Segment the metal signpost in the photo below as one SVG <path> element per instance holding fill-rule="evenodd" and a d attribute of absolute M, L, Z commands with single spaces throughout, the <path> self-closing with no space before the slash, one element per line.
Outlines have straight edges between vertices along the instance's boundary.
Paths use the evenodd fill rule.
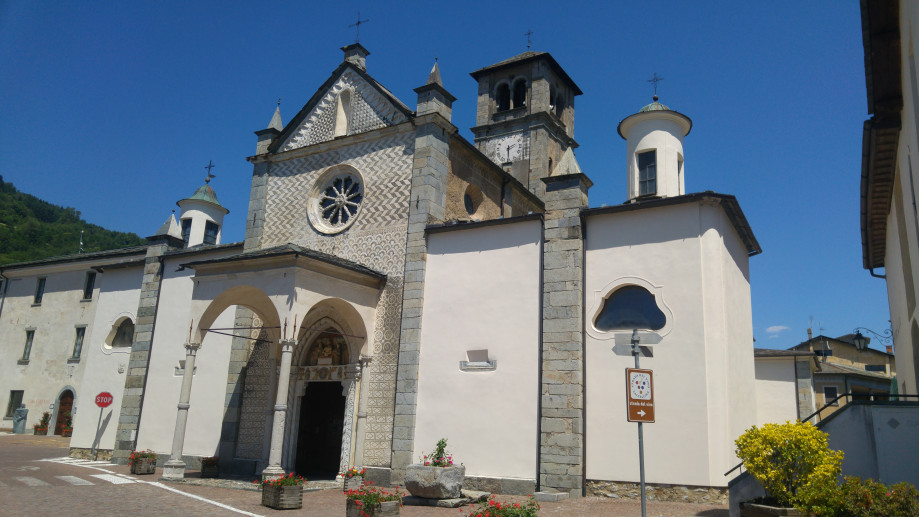
<path fill-rule="evenodd" d="M 641 513 L 642 517 L 646 517 L 646 497 L 643 440 L 643 423 L 653 423 L 655 418 L 653 391 L 653 371 L 646 369 L 640 369 L 639 359 L 643 352 L 639 346 L 640 339 L 637 330 L 633 330 L 631 341 L 632 346 L 631 350 L 635 360 L 635 368 L 626 368 L 627 419 L 631 422 L 637 422 L 638 428 L 640 475 Z"/>
<path fill-rule="evenodd" d="M 99 429 L 101 425 L 102 415 L 104 408 L 108 407 L 113 402 L 113 395 L 108 392 L 101 392 L 96 396 L 95 401 L 96 405 L 100 408 L 99 418 L 97 424 L 97 428 L 96 432 L 97 438 L 94 440 L 91 455 L 92 462 L 96 460 L 96 453 L 97 443 L 101 437 L 99 437 Z"/>

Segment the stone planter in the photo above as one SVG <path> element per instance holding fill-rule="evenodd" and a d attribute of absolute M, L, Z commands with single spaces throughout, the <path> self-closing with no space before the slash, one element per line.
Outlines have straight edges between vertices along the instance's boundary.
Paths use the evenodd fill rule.
<path fill-rule="evenodd" d="M 280 486 L 266 485 L 262 487 L 262 505 L 270 508 L 282 510 L 291 509 L 298 509 L 302 508 L 303 487 L 300 485 Z"/>
<path fill-rule="evenodd" d="M 777 516 L 800 517 L 804 515 L 795 508 L 776 507 L 762 504 L 745 502 L 740 504 L 741 512 L 741 517 L 770 517 Z"/>
<path fill-rule="evenodd" d="M 405 487 L 413 496 L 431 499 L 452 499 L 461 497 L 461 491 L 465 474 L 465 467 L 461 465 L 450 467 L 434 467 L 415 464 L 417 465 L 410 465 L 406 468 Z"/>
<path fill-rule="evenodd" d="M 154 474 L 156 467 L 156 460 L 153 458 L 143 458 L 131 463 L 130 468 L 130 472 L 133 474 Z"/>
<path fill-rule="evenodd" d="M 46 435 L 47 433 L 47 428 L 33 428 L 34 432 L 34 435 Z"/>
<path fill-rule="evenodd" d="M 201 478 L 219 478 L 219 465 L 202 465 L 201 470 Z"/>
<path fill-rule="evenodd" d="M 401 501 L 393 501 L 383 502 L 372 507 L 361 509 L 354 500 L 346 500 L 346 517 L 394 517 L 400 515 Z"/>
<path fill-rule="evenodd" d="M 364 485 L 364 478 L 361 476 L 352 476 L 354 477 L 344 479 L 343 487 L 343 491 L 356 490 L 360 490 Z"/>

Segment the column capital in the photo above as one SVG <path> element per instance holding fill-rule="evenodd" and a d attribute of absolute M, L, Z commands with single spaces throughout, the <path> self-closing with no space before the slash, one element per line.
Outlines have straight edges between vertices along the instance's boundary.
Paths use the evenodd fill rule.
<path fill-rule="evenodd" d="M 184 345 L 188 354 L 195 354 L 200 347 L 201 347 L 201 343 L 200 343 L 189 342 Z"/>

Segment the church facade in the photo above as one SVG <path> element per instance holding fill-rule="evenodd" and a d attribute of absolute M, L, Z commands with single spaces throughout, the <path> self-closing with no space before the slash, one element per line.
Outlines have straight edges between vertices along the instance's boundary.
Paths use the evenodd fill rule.
<path fill-rule="evenodd" d="M 436 63 L 411 109 L 367 73 L 367 49 L 357 43 L 343 48 L 346 58 L 287 125 L 278 112 L 257 138 L 244 243 L 219 244 L 225 210 L 208 184 L 180 203 L 179 221 L 171 216 L 145 247 L 124 256 L 71 258 L 69 268 L 95 271 L 100 278 L 88 318 L 88 340 L 75 405 L 73 454 L 97 448 L 124 462 L 133 449 L 152 449 L 162 455 L 165 477 L 181 477 L 204 456 L 218 456 L 224 470 L 271 477 L 294 471 L 319 480 L 360 464 L 380 483 L 401 483 L 407 464 L 416 463 L 442 437 L 467 471 L 467 485 L 501 493 L 566 492 L 576 496 L 639 480 L 635 424 L 627 421 L 625 368 L 635 365 L 629 346 L 634 337 L 643 345 L 642 367 L 653 369 L 656 422 L 645 426 L 647 480 L 659 484 L 725 490 L 725 472 L 736 463 L 732 441 L 757 419 L 748 259 L 761 251 L 735 197 L 711 192 L 685 194 L 683 142 L 692 120 L 656 101 L 620 122 L 619 133 L 627 142 L 628 200 L 622 205 L 589 209 L 590 180 L 575 160 L 574 105 L 581 90 L 549 53 L 528 52 L 471 73 L 478 83 L 475 141 L 466 141 L 451 123 L 453 96 L 443 85 Z M 42 264 L 4 267 L 3 274 L 27 284 Z M 111 391 L 116 403 L 97 412 L 92 400 L 99 391 Z"/>

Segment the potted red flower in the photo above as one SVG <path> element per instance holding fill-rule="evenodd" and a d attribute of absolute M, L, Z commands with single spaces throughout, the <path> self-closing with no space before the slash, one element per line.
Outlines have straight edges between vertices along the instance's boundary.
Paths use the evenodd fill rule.
<path fill-rule="evenodd" d="M 289 509 L 297 509 L 302 508 L 302 499 L 303 487 L 306 482 L 306 479 L 291 473 L 286 476 L 274 479 L 258 480 L 254 482 L 262 492 L 262 505 L 270 508 L 282 510 Z"/>
<path fill-rule="evenodd" d="M 33 425 L 34 435 L 46 435 L 48 427 L 50 420 L 50 413 L 46 411 L 42 416 L 39 423 Z"/>
<path fill-rule="evenodd" d="M 400 515 L 403 493 L 397 489 L 393 492 L 373 486 L 371 481 L 361 489 L 346 491 L 346 517 L 396 517 Z"/>
<path fill-rule="evenodd" d="M 141 451 L 133 451 L 129 457 L 130 470 L 132 474 L 154 474 L 156 467 L 157 454 L 148 448 L 147 450 Z"/>
<path fill-rule="evenodd" d="M 366 468 L 361 469 L 356 467 L 352 467 L 342 474 L 344 479 L 343 488 L 344 491 L 353 490 L 358 490 L 364 486 L 364 477 L 366 472 Z"/>

